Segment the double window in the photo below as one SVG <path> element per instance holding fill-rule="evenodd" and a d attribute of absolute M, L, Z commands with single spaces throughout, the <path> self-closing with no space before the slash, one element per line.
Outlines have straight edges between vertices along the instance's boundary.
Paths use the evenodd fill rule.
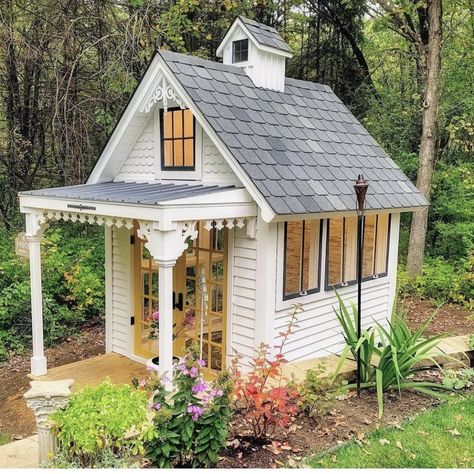
<path fill-rule="evenodd" d="M 162 147 L 161 152 L 162 170 L 195 170 L 195 120 L 192 112 L 188 109 L 183 110 L 179 109 L 170 109 L 165 113 L 162 109 L 160 117 L 161 141 Z"/>
<path fill-rule="evenodd" d="M 357 217 L 347 217 L 345 218 L 336 218 L 328 220 L 326 271 L 326 287 L 330 288 L 334 286 L 346 286 L 356 281 L 357 277 Z M 363 238 L 363 258 L 362 267 L 363 278 L 368 279 L 386 275 L 387 271 L 388 241 L 389 236 L 390 214 L 372 214 L 364 217 Z"/>
<path fill-rule="evenodd" d="M 248 60 L 248 39 L 244 39 L 242 40 L 238 40 L 233 42 L 232 45 L 232 62 L 235 63 L 244 62 Z"/>
<path fill-rule="evenodd" d="M 284 272 L 283 299 L 288 299 L 316 292 L 319 288 L 320 284 L 319 277 L 320 273 L 319 269 L 321 245 L 322 221 L 318 220 L 306 220 L 302 221 L 290 221 L 285 223 L 284 248 Z"/>
<path fill-rule="evenodd" d="M 284 224 L 284 254 L 283 299 L 285 300 L 319 291 L 321 285 L 320 278 L 321 247 L 322 237 L 322 220 L 304 220 L 302 221 L 289 221 Z M 326 289 L 354 284 L 357 279 L 357 216 L 350 217 L 327 219 L 326 259 L 325 266 L 326 277 L 325 284 Z M 387 275 L 388 251 L 390 228 L 390 214 L 370 214 L 363 218 L 363 257 L 362 266 L 364 279 L 371 279 Z"/>

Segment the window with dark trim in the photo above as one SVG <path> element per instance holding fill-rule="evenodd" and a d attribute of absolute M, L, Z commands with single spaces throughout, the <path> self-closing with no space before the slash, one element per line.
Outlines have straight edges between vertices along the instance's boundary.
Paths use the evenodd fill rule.
<path fill-rule="evenodd" d="M 357 217 L 349 217 L 328 219 L 326 267 L 326 289 L 354 284 L 357 279 Z M 367 280 L 387 275 L 390 226 L 391 214 L 371 214 L 364 217 L 363 234 L 363 258 L 362 267 L 363 279 Z"/>
<path fill-rule="evenodd" d="M 283 298 L 284 300 L 317 292 L 320 286 L 320 265 L 321 247 L 322 221 L 318 220 L 305 220 L 301 221 L 293 221 L 285 222 L 284 241 L 284 263 L 283 286 Z"/>
<path fill-rule="evenodd" d="M 241 40 L 233 41 L 232 45 L 233 49 L 232 54 L 232 62 L 234 63 L 243 62 L 248 60 L 248 39 L 245 39 Z"/>
<path fill-rule="evenodd" d="M 195 170 L 195 120 L 192 112 L 188 109 L 177 109 L 168 109 L 167 113 L 161 110 L 160 117 L 161 141 L 161 166 L 162 170 Z"/>

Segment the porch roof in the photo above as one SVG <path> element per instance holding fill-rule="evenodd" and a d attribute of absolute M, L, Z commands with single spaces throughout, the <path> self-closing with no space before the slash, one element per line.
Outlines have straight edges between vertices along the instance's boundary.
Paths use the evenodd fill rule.
<path fill-rule="evenodd" d="M 158 205 L 165 202 L 226 191 L 237 189 L 235 185 L 213 185 L 181 183 L 180 184 L 170 183 L 106 182 L 101 183 L 49 188 L 22 192 L 20 195 L 64 199 L 82 200 L 103 202 L 154 205 Z"/>

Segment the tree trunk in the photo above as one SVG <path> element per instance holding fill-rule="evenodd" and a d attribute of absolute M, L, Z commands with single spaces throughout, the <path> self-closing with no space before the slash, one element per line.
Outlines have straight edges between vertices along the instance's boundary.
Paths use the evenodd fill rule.
<path fill-rule="evenodd" d="M 437 132 L 438 110 L 440 94 L 440 81 L 442 34 L 442 0 L 428 0 L 427 13 L 429 21 L 429 29 L 427 43 L 419 46 L 423 75 L 423 97 L 422 130 L 419 153 L 419 164 L 417 182 L 417 187 L 426 199 L 430 198 L 434 165 L 437 149 Z M 415 276 L 420 273 L 422 269 L 426 238 L 428 218 L 428 207 L 414 213 L 411 227 L 407 263 L 407 269 L 410 276 Z"/>

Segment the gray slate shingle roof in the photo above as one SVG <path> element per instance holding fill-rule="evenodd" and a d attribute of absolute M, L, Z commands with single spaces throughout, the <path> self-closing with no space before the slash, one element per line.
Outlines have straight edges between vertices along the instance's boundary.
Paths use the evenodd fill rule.
<path fill-rule="evenodd" d="M 261 193 L 276 214 L 314 213 L 353 210 L 355 206 L 353 185 L 359 173 L 363 173 L 369 184 L 366 207 L 372 209 L 412 208 L 429 204 L 416 188 L 350 112 L 328 86 L 286 78 L 285 92 L 256 87 L 241 68 L 161 50 L 161 56 L 189 94 L 196 105 Z"/>
<path fill-rule="evenodd" d="M 288 52 L 293 52 L 289 46 L 283 39 L 277 31 L 276 29 L 267 25 L 259 23 L 255 21 L 242 16 L 237 17 L 241 20 L 258 43 L 262 45 L 271 47 Z"/>
<path fill-rule="evenodd" d="M 235 189 L 235 186 L 231 185 L 222 186 L 216 185 L 160 183 L 113 182 L 107 182 L 103 183 L 89 184 L 35 190 L 22 192 L 20 195 L 30 195 L 44 197 L 79 200 L 135 204 L 156 205 L 168 201 Z"/>

